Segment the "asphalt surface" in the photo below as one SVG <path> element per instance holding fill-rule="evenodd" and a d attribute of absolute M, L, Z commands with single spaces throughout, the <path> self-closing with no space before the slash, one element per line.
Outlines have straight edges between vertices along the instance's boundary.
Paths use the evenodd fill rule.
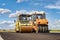
<path fill-rule="evenodd" d="M 5 40 L 60 40 L 60 34 L 56 34 L 55 32 L 55 34 L 47 33 L 10 33 L 4 32 L 6 33 L 0 33 L 1 37 Z"/>

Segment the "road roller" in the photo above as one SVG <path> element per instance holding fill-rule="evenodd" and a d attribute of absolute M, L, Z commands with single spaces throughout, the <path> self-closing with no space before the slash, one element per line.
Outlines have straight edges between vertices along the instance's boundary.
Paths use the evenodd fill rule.
<path fill-rule="evenodd" d="M 48 20 L 46 18 L 45 12 L 43 11 L 38 12 L 40 11 L 38 11 L 34 11 L 36 12 L 32 12 L 32 18 L 33 22 L 32 20 L 33 24 L 33 27 L 36 27 L 34 28 L 35 32 L 49 32 L 48 29 Z"/>
<path fill-rule="evenodd" d="M 26 32 L 30 33 L 28 32 L 32 32 L 33 28 L 31 19 L 31 15 L 29 14 L 19 14 L 17 21 L 16 19 L 15 27 L 15 31 L 18 32 L 24 33 Z"/>

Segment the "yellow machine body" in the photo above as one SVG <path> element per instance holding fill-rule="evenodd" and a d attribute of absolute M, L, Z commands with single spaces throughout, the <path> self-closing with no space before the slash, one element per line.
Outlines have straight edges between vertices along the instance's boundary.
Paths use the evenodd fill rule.
<path fill-rule="evenodd" d="M 31 15 L 27 14 L 21 14 L 18 16 L 18 20 L 16 20 L 16 26 L 15 24 L 16 27 L 15 28 L 16 32 L 37 32 L 35 33 L 40 32 L 48 32 L 48 22 L 45 15 L 45 12 L 33 12 Z"/>
<path fill-rule="evenodd" d="M 34 25 L 33 26 L 36 32 L 48 32 L 48 22 L 45 16 L 45 12 L 35 12 L 32 14 L 33 22 Z"/>
<path fill-rule="evenodd" d="M 33 28 L 31 20 L 25 20 L 25 19 L 23 19 L 23 16 L 25 18 L 28 19 L 28 17 L 30 17 L 31 15 L 28 15 L 28 14 L 21 14 L 21 15 L 20 14 L 18 20 L 16 21 L 16 27 L 15 27 L 16 32 L 32 32 L 32 28 Z M 21 16 L 21 17 L 20 16 Z M 19 18 L 20 18 L 20 19 Z"/>

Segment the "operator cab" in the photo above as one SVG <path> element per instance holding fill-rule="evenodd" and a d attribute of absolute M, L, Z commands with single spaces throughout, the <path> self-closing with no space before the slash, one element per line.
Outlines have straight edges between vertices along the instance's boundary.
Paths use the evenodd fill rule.
<path fill-rule="evenodd" d="M 37 12 L 33 13 L 32 17 L 34 20 L 39 19 L 45 19 L 46 17 L 45 18 L 45 13 L 43 12 Z"/>
<path fill-rule="evenodd" d="M 45 12 L 41 11 L 40 12 L 36 11 L 35 13 L 34 11 L 32 15 L 33 21 L 34 26 L 38 27 L 38 32 L 48 32 L 48 22 L 45 15 Z"/>
<path fill-rule="evenodd" d="M 19 16 L 19 20 L 23 20 L 21 21 L 26 20 L 28 21 L 31 20 L 31 15 L 26 14 L 22 14 L 20 15 Z"/>
<path fill-rule="evenodd" d="M 29 14 L 21 14 L 20 13 L 19 18 L 20 23 L 26 24 L 30 24 L 29 23 L 31 20 L 31 15 Z"/>

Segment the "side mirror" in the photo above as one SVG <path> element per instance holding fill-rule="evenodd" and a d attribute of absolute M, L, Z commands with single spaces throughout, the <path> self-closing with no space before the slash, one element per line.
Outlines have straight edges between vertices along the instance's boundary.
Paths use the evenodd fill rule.
<path fill-rule="evenodd" d="M 13 21 L 16 22 L 16 20 Z"/>

